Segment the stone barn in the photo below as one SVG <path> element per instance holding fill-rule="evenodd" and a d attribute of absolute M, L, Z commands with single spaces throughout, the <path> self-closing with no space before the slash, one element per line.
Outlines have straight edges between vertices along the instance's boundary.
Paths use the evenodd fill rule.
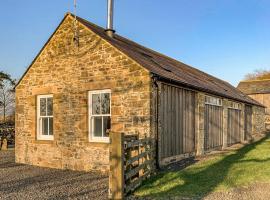
<path fill-rule="evenodd" d="M 263 132 L 264 106 L 251 98 L 245 95 L 228 83 L 136 43 L 78 17 L 68 13 L 39 53 L 16 86 L 16 162 L 47 167 L 87 171 L 92 170 L 107 171 L 109 166 L 109 134 L 123 133 L 128 134 L 137 134 L 141 138 L 146 136 L 154 138 L 156 142 L 155 148 L 157 164 L 161 166 L 194 155 L 199 155 L 211 150 L 224 148 L 230 145 L 251 139 L 254 133 Z"/>
<path fill-rule="evenodd" d="M 266 109 L 265 120 L 265 125 L 268 130 L 270 130 L 270 79 L 265 79 L 263 80 L 252 80 L 242 81 L 238 84 L 237 88 L 245 94 L 259 102 L 264 105 L 265 105 Z"/>

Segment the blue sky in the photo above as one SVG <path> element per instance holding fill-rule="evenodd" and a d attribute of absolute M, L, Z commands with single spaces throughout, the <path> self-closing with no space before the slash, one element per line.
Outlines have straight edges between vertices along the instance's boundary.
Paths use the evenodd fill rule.
<path fill-rule="evenodd" d="M 115 0 L 115 28 L 117 33 L 144 45 L 181 61 L 236 85 L 243 78 L 246 73 L 259 69 L 270 69 L 270 0 L 264 0 L 151 0 Z M 15 79 L 20 77 L 57 26 L 67 11 L 73 11 L 73 0 L 9 0 L 1 2 L 0 23 L 0 69 L 11 74 Z M 77 0 L 78 4 L 77 11 L 78 15 L 101 26 L 106 27 L 106 0 Z"/>

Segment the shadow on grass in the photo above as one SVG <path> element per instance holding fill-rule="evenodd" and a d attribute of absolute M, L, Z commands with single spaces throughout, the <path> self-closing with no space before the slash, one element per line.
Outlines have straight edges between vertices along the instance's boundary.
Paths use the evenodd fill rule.
<path fill-rule="evenodd" d="M 158 198 L 173 196 L 190 197 L 202 198 L 206 196 L 213 191 L 214 191 L 217 186 L 225 180 L 227 176 L 230 169 L 234 164 L 239 165 L 243 162 L 265 162 L 270 160 L 268 159 L 261 160 L 259 159 L 244 159 L 245 155 L 254 149 L 259 145 L 269 138 L 269 134 L 267 136 L 258 141 L 251 144 L 245 146 L 238 150 L 234 151 L 228 155 L 224 155 L 224 156 L 221 160 L 211 163 L 208 165 L 198 165 L 181 171 L 175 172 L 171 172 L 161 173 L 155 177 L 145 182 L 144 186 L 141 189 L 141 191 L 146 190 L 151 190 L 150 196 Z M 235 184 L 233 181 L 227 180 L 226 183 L 228 187 L 233 186 Z M 153 187 L 155 190 L 150 189 Z M 236 174 L 237 179 L 238 174 Z"/>

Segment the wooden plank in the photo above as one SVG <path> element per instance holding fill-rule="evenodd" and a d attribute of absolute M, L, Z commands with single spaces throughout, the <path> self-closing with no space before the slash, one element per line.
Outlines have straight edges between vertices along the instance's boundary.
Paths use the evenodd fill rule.
<path fill-rule="evenodd" d="M 125 164 L 126 166 L 131 164 L 139 160 L 140 159 L 145 157 L 153 153 L 153 150 L 149 150 L 144 152 L 143 152 L 137 155 L 132 157 L 125 161 Z"/>
<path fill-rule="evenodd" d="M 231 111 L 229 108 L 227 112 L 228 112 L 228 120 L 227 118 L 228 122 L 228 138 L 227 136 L 228 142 L 227 140 L 228 145 L 231 145 L 232 141 L 231 143 L 231 137 L 232 133 L 230 132 L 232 132 L 231 123 Z"/>
<path fill-rule="evenodd" d="M 186 137 L 187 139 L 186 132 L 186 111 L 187 113 L 186 104 L 186 92 L 184 89 L 183 94 L 183 129 L 182 127 L 183 133 L 183 153 L 186 153 Z"/>
<path fill-rule="evenodd" d="M 220 127 L 220 146 L 224 145 L 223 144 L 223 133 L 224 135 L 223 130 L 223 125 L 224 127 L 223 120 L 223 109 L 221 106 L 220 111 L 220 117 L 219 115 L 220 120 L 219 118 L 221 126 Z"/>
<path fill-rule="evenodd" d="M 164 85 L 164 104 L 163 111 L 166 115 L 164 117 L 164 132 L 163 139 L 164 141 L 162 149 L 163 151 L 163 158 L 166 157 L 167 157 L 167 139 L 169 131 L 168 130 L 168 119 L 169 115 L 168 104 L 168 96 L 167 87 L 168 86 Z"/>
<path fill-rule="evenodd" d="M 131 141 L 138 140 L 139 139 L 138 134 L 134 135 L 126 135 L 125 134 L 124 139 L 126 142 Z"/>
<path fill-rule="evenodd" d="M 192 110 L 192 96 L 190 92 L 188 92 L 188 119 L 187 123 L 188 131 L 187 129 L 188 141 L 188 152 L 194 151 L 193 150 L 193 139 L 192 124 L 192 113 L 193 115 Z"/>
<path fill-rule="evenodd" d="M 195 94 L 191 92 L 190 93 L 190 118 L 191 118 L 189 122 L 190 132 L 191 137 L 190 141 L 191 143 L 190 145 L 191 147 L 189 152 L 191 152 L 195 151 L 195 123 L 196 125 L 195 118 Z"/>
<path fill-rule="evenodd" d="M 212 135 L 213 131 L 213 117 L 212 106 L 210 106 L 209 109 L 209 116 L 210 114 L 209 119 L 210 117 L 209 130 L 210 134 L 209 135 L 209 148 L 211 149 L 213 145 L 212 142 L 213 144 L 213 133 Z"/>
<path fill-rule="evenodd" d="M 125 140 L 124 147 L 125 149 L 132 148 L 140 146 L 142 146 L 146 145 L 151 144 L 151 142 L 154 140 L 151 138 L 146 138 L 142 139 L 133 141 L 126 142 Z"/>
<path fill-rule="evenodd" d="M 208 133 L 209 135 L 208 131 L 209 133 L 208 128 L 208 120 L 209 122 L 208 115 L 208 105 L 205 105 L 204 118 L 204 149 L 206 150 L 208 149 L 207 145 L 208 147 Z"/>
<path fill-rule="evenodd" d="M 173 152 L 172 151 L 172 145 L 171 143 L 173 135 L 172 118 L 172 87 L 170 86 L 168 86 L 168 94 L 167 92 L 168 98 L 168 105 L 167 109 L 169 110 L 168 121 L 167 120 L 168 126 L 168 131 L 166 149 L 167 147 L 168 152 L 167 156 L 171 156 Z"/>
<path fill-rule="evenodd" d="M 218 118 L 218 108 L 216 106 L 213 108 L 214 112 L 214 129 L 215 127 L 214 135 L 213 148 L 216 148 L 218 145 L 219 129 Z"/>
<path fill-rule="evenodd" d="M 193 120 L 191 121 L 193 121 L 191 125 L 192 125 L 193 129 L 192 132 L 193 130 L 193 150 L 196 151 L 196 141 L 197 143 L 196 138 L 196 128 L 195 128 L 197 123 L 199 122 L 196 122 L 196 106 L 197 108 L 196 99 L 196 95 L 193 91 L 192 95 L 193 103 L 193 107 L 192 111 L 193 115 Z"/>
<path fill-rule="evenodd" d="M 176 100 L 175 96 L 176 92 L 176 88 L 174 87 L 173 86 L 171 96 L 172 102 L 171 106 L 172 114 L 172 135 L 171 139 L 172 151 L 171 155 L 177 155 L 176 145 L 175 140 L 176 142 L 176 102 L 175 104 Z"/>
<path fill-rule="evenodd" d="M 164 154 L 164 142 L 165 130 L 166 120 L 165 122 L 166 116 L 166 111 L 164 110 L 166 101 L 165 100 L 165 91 L 164 86 L 165 88 L 164 84 L 160 84 L 162 85 L 161 95 L 162 99 L 161 97 L 161 103 L 160 110 L 159 108 L 161 115 L 159 116 L 162 116 L 161 120 L 162 128 L 161 126 L 162 131 L 159 133 L 161 138 L 160 144 L 161 142 L 161 148 L 159 149 L 161 153 L 159 154 L 161 154 L 160 159 L 161 157 L 160 162 L 161 160 L 165 155 Z"/>
<path fill-rule="evenodd" d="M 184 90 L 180 90 L 179 93 L 180 91 L 179 102 L 179 108 L 180 106 L 179 113 L 179 121 L 180 121 L 179 126 L 180 142 L 179 141 L 180 148 L 179 146 L 180 151 L 179 153 L 180 155 L 184 153 L 184 132 L 183 127 L 184 119 L 184 115 L 183 96 Z"/>
<path fill-rule="evenodd" d="M 138 178 L 134 181 L 130 183 L 127 185 L 126 185 L 125 189 L 125 193 L 128 193 L 133 191 L 137 189 L 148 176 L 150 176 L 151 172 L 149 169 L 145 174 L 144 172 L 144 175 Z"/>
<path fill-rule="evenodd" d="M 145 161 L 145 162 L 141 164 L 137 167 L 131 170 L 126 172 L 125 176 L 125 180 L 127 180 L 134 176 L 138 173 L 139 173 L 139 171 L 143 169 L 149 165 L 153 162 L 152 160 L 149 160 Z"/>
<path fill-rule="evenodd" d="M 175 96 L 176 97 L 175 104 L 175 110 L 176 110 L 175 114 L 176 114 L 175 118 L 176 122 L 175 127 L 176 125 L 175 129 L 176 133 L 175 140 L 176 151 L 176 155 L 179 155 L 181 150 L 180 148 L 181 148 L 180 144 L 180 140 L 179 125 L 179 112 L 180 114 L 179 105 L 179 89 L 177 88 Z"/>

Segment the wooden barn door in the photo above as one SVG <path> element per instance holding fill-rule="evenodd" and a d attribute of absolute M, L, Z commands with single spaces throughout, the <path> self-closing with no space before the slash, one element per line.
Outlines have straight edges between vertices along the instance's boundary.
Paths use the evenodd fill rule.
<path fill-rule="evenodd" d="M 159 164 L 164 165 L 177 160 L 189 155 L 186 154 L 195 153 L 195 93 L 191 91 L 180 88 L 165 84 L 161 84 L 160 88 L 159 111 L 159 129 L 158 134 L 159 146 Z"/>
<path fill-rule="evenodd" d="M 229 108 L 228 111 L 228 127 L 227 132 L 228 130 L 227 138 L 227 142 L 229 146 L 233 144 L 241 142 L 241 110 L 239 109 Z"/>
<path fill-rule="evenodd" d="M 223 110 L 222 106 L 206 104 L 205 107 L 205 132 L 204 149 L 207 151 L 214 149 L 217 149 L 222 147 L 223 143 Z"/>
<path fill-rule="evenodd" d="M 246 105 L 245 108 L 245 140 L 250 140 L 252 137 L 252 106 L 250 106 Z"/>

